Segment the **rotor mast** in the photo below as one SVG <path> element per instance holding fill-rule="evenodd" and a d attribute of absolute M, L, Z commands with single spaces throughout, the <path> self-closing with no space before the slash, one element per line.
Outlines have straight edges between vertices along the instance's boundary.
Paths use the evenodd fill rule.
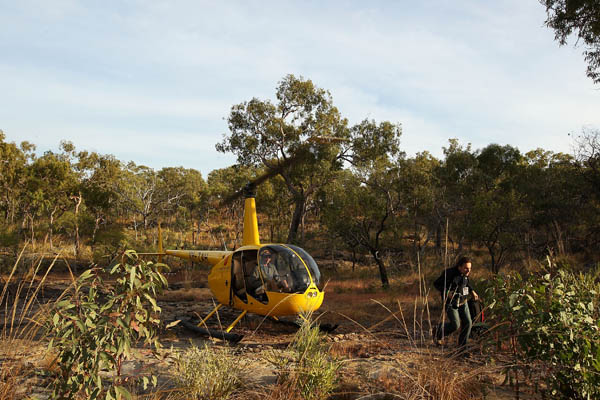
<path fill-rule="evenodd" d="M 256 189 L 254 183 L 248 183 L 244 188 L 243 194 L 245 199 L 244 210 L 243 239 L 243 246 L 250 245 L 260 245 L 255 199 L 256 193 Z"/>

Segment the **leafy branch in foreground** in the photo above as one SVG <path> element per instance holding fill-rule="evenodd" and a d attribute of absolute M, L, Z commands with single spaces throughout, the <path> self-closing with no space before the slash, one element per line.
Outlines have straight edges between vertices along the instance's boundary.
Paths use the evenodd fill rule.
<path fill-rule="evenodd" d="M 508 337 L 518 342 L 514 349 L 519 360 L 542 361 L 552 398 L 576 399 L 598 398 L 600 393 L 600 286 L 597 281 L 597 274 L 573 273 L 557 267 L 549 260 L 550 273 L 540 275 L 533 275 L 526 279 L 517 274 L 498 278 L 492 290 L 497 301 L 493 309 L 494 313 L 509 324 L 504 325 Z M 527 369 L 528 364 L 522 364 L 520 368 Z"/>
<path fill-rule="evenodd" d="M 160 271 L 168 266 L 140 260 L 134 251 L 127 251 L 124 258 L 127 262 L 115 265 L 110 272 L 110 277 L 115 279 L 114 283 L 105 282 L 101 276 L 101 270 L 96 268 L 85 270 L 74 283 L 72 294 L 67 298 L 56 303 L 52 317 L 48 320 L 46 328 L 50 337 L 49 350 L 56 354 L 59 371 L 53 382 L 53 398 L 70 399 L 82 394 L 87 399 L 105 398 L 109 399 L 132 398 L 124 385 L 127 381 L 141 379 L 145 389 L 150 382 L 156 385 L 156 377 L 146 376 L 123 376 L 122 371 L 123 362 L 132 356 L 134 346 L 141 341 L 155 351 L 161 349 L 157 334 L 160 324 L 158 315 L 161 311 L 156 302 L 155 297 L 167 287 L 167 281 Z M 113 372 L 107 389 L 104 384 L 106 379 L 105 371 Z"/>

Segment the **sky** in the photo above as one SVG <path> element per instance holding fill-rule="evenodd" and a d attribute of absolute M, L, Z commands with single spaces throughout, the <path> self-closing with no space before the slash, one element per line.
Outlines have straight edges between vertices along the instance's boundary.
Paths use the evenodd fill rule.
<path fill-rule="evenodd" d="M 451 137 L 478 150 L 492 143 L 516 146 L 523 152 L 541 147 L 556 152 L 572 153 L 573 137 L 585 128 L 600 129 L 600 87 L 586 77 L 581 47 L 558 46 L 553 31 L 545 27 L 545 9 L 537 0 L 307 1 L 150 1 L 0 0 L 0 127 L 9 142 L 32 141 L 39 152 L 58 151 L 60 140 L 69 140 L 79 149 L 115 155 L 118 159 L 152 167 L 180 166 L 200 170 L 205 178 L 210 171 L 235 164 L 235 155 L 218 153 L 214 147 L 228 133 L 227 118 L 232 106 L 254 98 L 274 101 L 277 83 L 288 74 L 305 77 L 332 94 L 333 103 L 352 124 L 368 119 L 402 123 L 401 149 L 410 156 L 425 150 L 440 158 Z"/>

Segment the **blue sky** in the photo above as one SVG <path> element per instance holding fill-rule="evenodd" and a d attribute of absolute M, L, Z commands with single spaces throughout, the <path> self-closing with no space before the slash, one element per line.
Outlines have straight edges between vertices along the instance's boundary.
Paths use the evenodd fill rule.
<path fill-rule="evenodd" d="M 365 118 L 403 123 L 402 148 L 410 155 L 426 149 L 439 158 L 450 137 L 480 148 L 492 143 L 510 144 L 524 151 L 540 148 L 571 153 L 572 139 L 583 127 L 600 128 L 600 88 L 586 77 L 582 49 L 557 45 L 552 31 L 544 27 L 545 9 L 535 0 L 343 1 L 142 1 L 0 0 L 0 127 L 11 142 L 27 140 L 37 145 L 39 151 L 56 150 L 61 139 L 72 141 L 78 149 L 113 154 L 120 159 L 154 167 L 177 166 L 199 169 L 205 177 L 211 170 L 234 164 L 234 155 L 217 153 L 214 146 L 227 131 L 226 119 L 231 106 L 252 98 L 273 99 L 276 85 L 287 74 L 301 75 L 331 92 L 335 106 L 354 124 Z"/>

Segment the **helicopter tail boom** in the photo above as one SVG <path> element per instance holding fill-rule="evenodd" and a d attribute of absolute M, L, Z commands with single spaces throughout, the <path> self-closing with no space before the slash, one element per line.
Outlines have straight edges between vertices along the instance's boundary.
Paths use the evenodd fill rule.
<path fill-rule="evenodd" d="M 166 250 L 163 254 L 205 264 L 214 265 L 216 264 L 232 253 L 231 251 L 212 251 L 190 250 Z"/>

